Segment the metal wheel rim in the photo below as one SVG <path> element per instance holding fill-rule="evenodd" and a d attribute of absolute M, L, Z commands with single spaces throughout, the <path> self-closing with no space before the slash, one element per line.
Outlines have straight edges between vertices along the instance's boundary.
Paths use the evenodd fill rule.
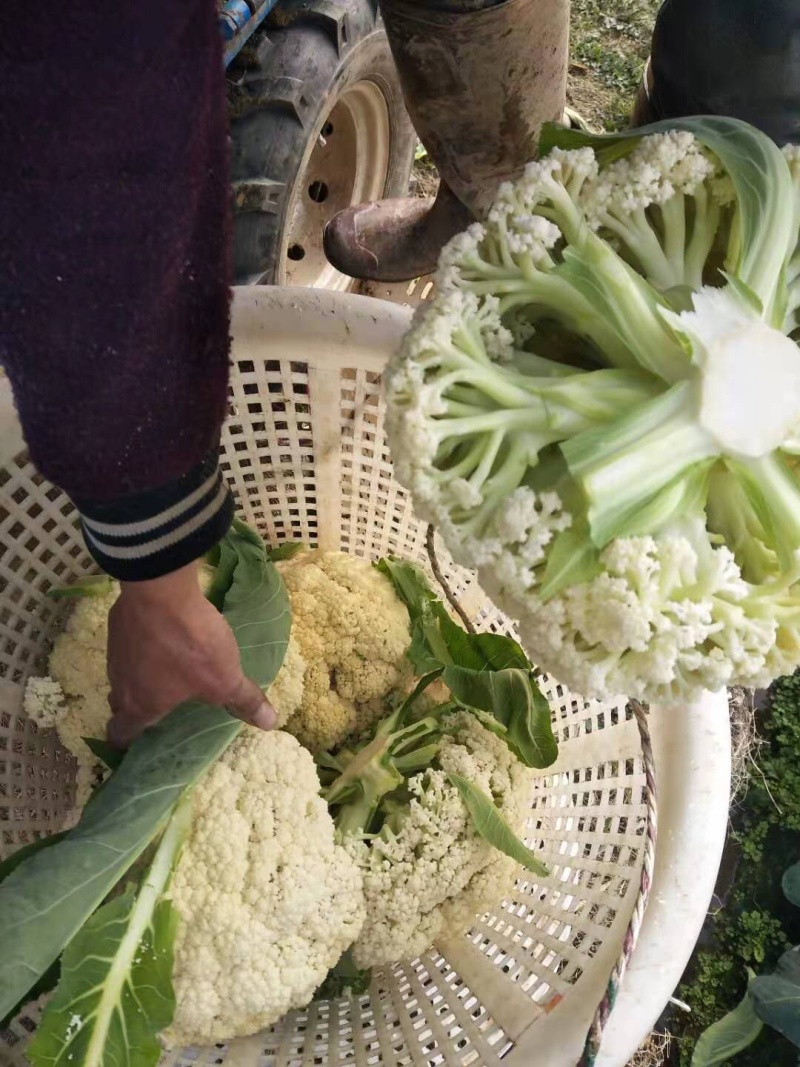
<path fill-rule="evenodd" d="M 329 265 L 323 250 L 323 230 L 328 221 L 341 210 L 352 205 L 380 199 L 384 191 L 388 172 L 391 134 L 389 111 L 384 94 L 377 83 L 365 80 L 347 87 L 335 100 L 318 125 L 315 136 L 310 142 L 288 208 L 278 272 L 279 284 L 346 291 L 354 284 L 354 280 Z"/>

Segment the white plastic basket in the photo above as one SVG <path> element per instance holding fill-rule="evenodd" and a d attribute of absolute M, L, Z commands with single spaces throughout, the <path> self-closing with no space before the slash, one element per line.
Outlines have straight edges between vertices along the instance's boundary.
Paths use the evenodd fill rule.
<path fill-rule="evenodd" d="M 367 996 L 310 1005 L 262 1034 L 208 1050 L 189 1049 L 170 1054 L 163 1063 L 176 1066 L 223 1064 L 228 1067 L 336 1067 L 340 1064 L 481 1067 L 573 1067 L 621 944 L 639 888 L 645 814 L 640 743 L 634 720 L 622 701 L 615 707 L 584 701 L 551 682 L 546 685 L 560 746 L 558 762 L 537 779 L 526 839 L 542 843 L 551 874 L 542 882 L 521 870 L 514 893 L 460 939 L 439 946 L 421 959 L 402 961 L 378 974 Z M 371 558 L 392 553 L 425 563 L 424 528 L 414 519 L 406 493 L 394 482 L 385 437 L 380 385 L 381 369 L 409 323 L 407 308 L 349 294 L 253 287 L 236 291 L 229 415 L 223 438 L 223 464 L 243 516 L 273 543 L 290 538 Z M 63 584 L 92 569 L 66 496 L 39 477 L 27 459 L 5 380 L 0 385 L 0 856 L 54 828 L 72 800 L 74 766 L 49 731 L 42 733 L 20 714 L 22 687 L 28 674 L 44 669 L 48 644 L 65 610 L 44 596 L 50 584 Z M 722 693 L 691 707 L 652 708 L 649 716 L 658 777 L 660 833 L 651 901 L 623 989 L 612 1012 L 597 1065 L 622 1067 L 643 1040 L 673 991 L 695 942 L 713 889 L 726 827 L 730 765 L 727 705 Z M 469 574 L 454 568 L 442 551 L 443 569 L 480 628 L 513 633 L 509 623 L 483 596 Z M 36 1012 L 23 1014 L 0 1040 L 0 1064 L 24 1064 L 24 1043 Z"/>

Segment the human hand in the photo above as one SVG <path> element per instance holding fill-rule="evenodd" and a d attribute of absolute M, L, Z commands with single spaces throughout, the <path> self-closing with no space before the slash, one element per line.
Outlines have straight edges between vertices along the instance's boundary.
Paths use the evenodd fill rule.
<path fill-rule="evenodd" d="M 127 748 L 145 728 L 165 716 L 174 706 L 193 697 L 212 704 L 225 706 L 233 715 L 257 727 L 270 730 L 275 724 L 275 713 L 260 688 L 243 674 L 236 640 L 222 615 L 207 601 L 198 584 L 197 562 L 156 580 L 121 584 L 121 594 L 109 613 L 108 672 L 111 688 L 109 702 L 113 713 L 107 729 L 109 743 L 119 748 Z"/>

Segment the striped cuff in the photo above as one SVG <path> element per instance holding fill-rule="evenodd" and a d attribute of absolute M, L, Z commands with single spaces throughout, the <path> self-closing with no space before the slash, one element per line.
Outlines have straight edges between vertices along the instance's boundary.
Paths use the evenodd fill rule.
<path fill-rule="evenodd" d="M 87 548 L 103 571 L 122 581 L 141 581 L 161 577 L 197 559 L 214 546 L 225 534 L 233 518 L 233 499 L 218 466 L 218 454 L 215 449 L 200 465 L 172 484 L 130 496 L 114 502 L 96 503 L 75 500 Z"/>

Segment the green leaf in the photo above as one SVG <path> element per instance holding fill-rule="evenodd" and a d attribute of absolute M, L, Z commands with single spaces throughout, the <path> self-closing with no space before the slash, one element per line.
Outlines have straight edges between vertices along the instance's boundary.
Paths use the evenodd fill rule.
<path fill-rule="evenodd" d="M 288 595 L 278 570 L 267 558 L 266 548 L 258 535 L 253 534 L 257 541 L 241 536 L 237 527 L 234 531 L 233 543 L 238 556 L 230 587 L 225 596 L 223 613 L 237 641 L 244 673 L 263 688 L 276 677 L 284 658 L 291 625 L 291 613 Z"/>
<path fill-rule="evenodd" d="M 95 738 L 83 737 L 81 739 L 95 756 L 107 767 L 112 770 L 116 770 L 121 763 L 124 757 L 124 752 L 111 746 L 107 741 Z"/>
<path fill-rule="evenodd" d="M 557 758 L 557 743 L 553 734 L 549 705 L 535 683 L 532 666 L 520 645 L 508 636 L 489 633 L 469 634 L 455 623 L 435 596 L 423 573 L 414 564 L 383 559 L 375 567 L 390 578 L 398 595 L 406 605 L 412 622 L 412 642 L 407 654 L 418 673 L 429 674 L 444 667 L 442 678 L 458 701 L 469 707 L 491 714 L 505 729 L 504 738 L 519 759 L 530 767 L 547 767 Z"/>
<path fill-rule="evenodd" d="M 62 587 L 53 587 L 48 590 L 47 596 L 53 600 L 72 599 L 101 596 L 111 593 L 116 587 L 115 580 L 104 574 L 87 576 L 68 586 Z"/>
<path fill-rule="evenodd" d="M 548 554 L 544 573 L 539 591 L 540 598 L 545 602 L 566 587 L 589 581 L 599 573 L 599 552 L 592 543 L 586 518 L 580 516 L 571 527 L 557 534 Z"/>
<path fill-rule="evenodd" d="M 445 607 L 432 590 L 423 572 L 413 564 L 403 561 L 382 559 L 374 566 L 391 580 L 397 594 L 407 607 L 412 624 L 412 643 L 407 655 L 421 675 L 449 663 L 475 670 L 500 670 L 510 667 L 530 670 L 531 664 L 521 647 L 511 638 L 500 634 L 486 633 L 470 634 L 452 620 Z"/>
<path fill-rule="evenodd" d="M 87 804 L 79 824 L 54 845 L 26 858 L 0 885 L 0 1016 L 4 1016 L 53 962 L 166 823 L 176 802 L 233 740 L 242 725 L 222 709 L 188 701 L 150 729 L 131 747 L 119 768 Z"/>
<path fill-rule="evenodd" d="M 441 678 L 457 699 L 469 707 L 474 707 L 492 715 L 505 729 L 504 739 L 515 754 L 526 766 L 539 768 L 549 766 L 557 759 L 558 747 L 552 729 L 550 706 L 538 688 L 530 671 L 515 669 L 496 671 L 473 671 L 454 666 L 447 666 Z"/>
<path fill-rule="evenodd" d="M 751 1045 L 758 1037 L 764 1025 L 756 1014 L 749 990 L 736 1008 L 705 1030 L 696 1041 L 690 1067 L 717 1067 L 726 1063 L 740 1052 Z"/>
<path fill-rule="evenodd" d="M 412 625 L 412 639 L 406 654 L 416 673 L 420 675 L 427 674 L 441 667 L 443 663 L 451 662 L 446 643 L 441 631 L 441 624 L 434 608 L 429 614 L 416 620 Z"/>
<path fill-rule="evenodd" d="M 331 969 L 320 987 L 314 995 L 314 1000 L 328 1000 L 340 998 L 346 996 L 357 996 L 367 992 L 371 983 L 372 975 L 371 969 L 360 969 L 354 963 L 351 950 L 347 950 L 342 956 L 335 966 Z"/>
<path fill-rule="evenodd" d="M 0 862 L 0 884 L 25 860 L 43 850 L 56 844 L 67 836 L 67 831 L 61 831 L 50 835 L 42 837 L 20 847 Z"/>
<path fill-rule="evenodd" d="M 59 955 L 115 885 L 166 824 L 176 803 L 237 736 L 242 724 L 223 709 L 192 700 L 175 709 L 134 743 L 119 767 L 89 801 L 77 826 L 54 844 L 24 858 L 0 885 L 0 1017 L 4 1017 Z M 245 672 L 263 688 L 277 675 L 288 640 L 291 620 L 286 593 L 276 567 L 267 561 L 264 547 L 234 530 L 227 537 L 237 543 L 238 562 L 225 604 L 225 616 L 232 618 Z"/>
<path fill-rule="evenodd" d="M 548 868 L 521 842 L 491 799 L 470 781 L 459 774 L 449 773 L 448 778 L 458 790 L 469 812 L 474 827 L 479 834 L 496 849 L 513 859 L 539 877 L 546 877 L 549 873 Z"/>
<path fill-rule="evenodd" d="M 268 550 L 268 558 L 273 562 L 285 561 L 290 559 L 300 552 L 304 550 L 306 546 L 301 542 L 285 542 L 277 546 Z"/>
<path fill-rule="evenodd" d="M 759 1018 L 792 1042 L 795 1046 L 800 1047 L 800 948 L 793 948 L 782 955 L 773 974 L 754 978 L 750 986 L 750 995 Z"/>
<path fill-rule="evenodd" d="M 61 965 L 60 960 L 55 960 L 47 970 L 34 984 L 31 988 L 11 1009 L 4 1018 L 0 1019 L 0 1031 L 7 1028 L 20 1011 L 29 1003 L 36 1000 L 43 995 L 55 989 L 59 981 L 61 972 Z"/>
<path fill-rule="evenodd" d="M 420 568 L 410 562 L 389 558 L 383 558 L 374 565 L 376 570 L 388 577 L 392 583 L 397 594 L 406 606 L 412 623 L 428 612 L 431 604 L 439 603 L 424 574 Z"/>
<path fill-rule="evenodd" d="M 468 633 L 451 620 L 446 614 L 440 623 L 440 630 L 446 642 L 450 663 L 456 666 L 476 671 L 500 671 L 510 668 L 530 670 L 532 665 L 520 645 L 510 637 L 501 634 L 487 633 Z"/>
<path fill-rule="evenodd" d="M 785 299 L 783 268 L 797 244 L 798 224 L 794 217 L 794 189 L 788 166 L 779 149 L 769 137 L 748 124 L 736 119 L 714 116 L 702 116 L 669 120 L 611 135 L 594 135 L 549 124 L 543 128 L 539 144 L 539 152 L 545 157 L 554 147 L 573 149 L 589 146 L 594 150 L 602 167 L 628 154 L 643 136 L 674 130 L 687 130 L 716 155 L 734 183 L 741 234 L 735 262 L 727 267 L 758 299 L 769 312 L 768 322 L 780 327 Z"/>
<path fill-rule="evenodd" d="M 258 532 L 238 517 L 234 517 L 229 532 L 226 536 L 231 538 L 237 543 L 249 543 L 250 545 L 266 555 L 268 550 L 266 545 Z"/>
<path fill-rule="evenodd" d="M 55 1067 L 71 1062 L 87 1067 L 104 1067 L 115 1062 L 130 1067 L 156 1067 L 163 1051 L 157 1036 L 172 1021 L 175 1005 L 172 983 L 173 949 L 179 914 L 164 896 L 176 858 L 191 823 L 191 806 L 187 800 L 177 810 L 161 840 L 146 879 L 138 893 L 133 886 L 95 912 L 66 949 L 63 957 L 61 978 L 56 993 L 48 1004 L 26 1056 L 34 1067 Z"/>
<path fill-rule="evenodd" d="M 212 581 L 205 594 L 207 598 L 219 611 L 223 610 L 225 599 L 232 582 L 239 555 L 230 536 L 226 537 L 217 547 L 218 560 Z"/>
<path fill-rule="evenodd" d="M 800 863 L 796 863 L 784 873 L 782 880 L 782 888 L 785 896 L 795 907 L 800 907 Z"/>
<path fill-rule="evenodd" d="M 0 1019 L 0 1030 L 4 1029 L 27 1003 L 54 989 L 58 982 L 60 974 L 60 961 L 56 959 L 37 980 L 31 988 L 20 995 L 19 999 L 10 1007 Z M 19 848 L 0 863 L 0 883 L 27 859 L 39 852 L 56 844 L 67 836 L 67 831 L 60 831 L 33 841 Z"/>

